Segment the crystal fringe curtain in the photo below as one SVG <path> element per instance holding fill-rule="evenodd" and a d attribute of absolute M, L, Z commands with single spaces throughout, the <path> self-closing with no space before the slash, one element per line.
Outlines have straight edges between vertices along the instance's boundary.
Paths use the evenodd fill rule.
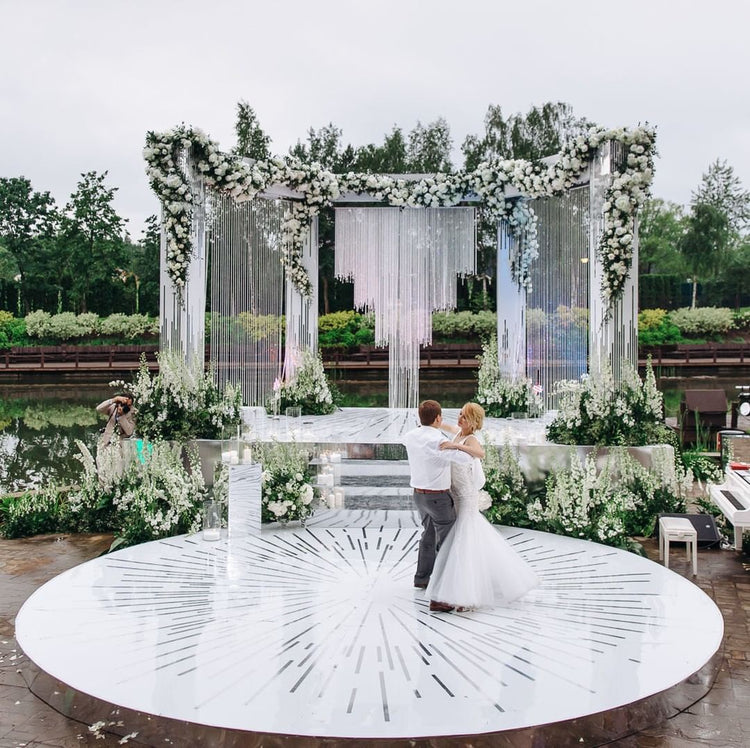
<path fill-rule="evenodd" d="M 507 221 L 501 221 L 498 225 L 497 242 L 497 270 L 496 277 L 498 362 L 500 370 L 510 380 L 515 381 L 526 378 L 526 293 L 513 279 L 511 272 L 512 260 L 517 250 L 517 241 L 513 236 Z"/>
<path fill-rule="evenodd" d="M 223 195 L 210 193 L 207 220 L 207 240 L 210 262 L 210 359 L 214 369 L 216 383 L 222 388 L 227 382 L 240 386 L 245 405 L 263 406 L 272 393 L 274 380 L 280 376 L 282 319 L 285 288 L 283 268 L 280 261 L 281 226 L 288 207 L 283 201 L 259 198 L 241 203 Z"/>
<path fill-rule="evenodd" d="M 389 347 L 389 408 L 415 408 L 419 401 L 419 369 L 420 347 L 432 342 L 432 311 L 455 308 L 458 276 L 474 273 L 476 265 L 476 224 L 474 208 L 336 208 L 335 225 L 335 276 L 354 281 L 354 306 L 375 313 L 375 344 Z"/>
<path fill-rule="evenodd" d="M 527 373 L 534 383 L 542 385 L 547 407 L 555 406 L 551 397 L 554 381 L 576 379 L 587 372 L 588 359 L 589 278 L 590 252 L 589 217 L 589 187 L 585 186 L 571 190 L 561 197 L 542 198 L 531 202 L 538 219 L 539 258 L 532 268 L 532 290 L 526 297 L 526 351 Z"/>

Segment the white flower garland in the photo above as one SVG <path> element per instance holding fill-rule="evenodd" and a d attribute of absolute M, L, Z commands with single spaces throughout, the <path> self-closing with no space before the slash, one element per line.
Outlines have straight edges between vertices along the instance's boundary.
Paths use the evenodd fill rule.
<path fill-rule="evenodd" d="M 605 270 L 601 294 L 612 306 L 621 296 L 631 267 L 635 214 L 647 197 L 652 178 L 655 131 L 648 127 L 612 129 L 596 128 L 568 142 L 554 163 L 532 162 L 521 159 L 484 162 L 473 172 L 441 173 L 415 180 L 379 174 L 333 174 L 316 164 L 307 165 L 295 160 L 282 161 L 274 159 L 250 165 L 236 156 L 222 153 L 214 142 L 198 129 L 182 126 L 165 133 L 148 132 L 145 156 L 150 184 L 164 206 L 164 226 L 167 237 L 167 271 L 179 293 L 184 288 L 189 264 L 193 201 L 187 170 L 181 160 L 186 153 L 207 185 L 241 200 L 250 199 L 273 184 L 283 184 L 302 193 L 303 199 L 294 203 L 284 226 L 282 259 L 288 278 L 303 295 L 310 295 L 312 285 L 301 260 L 303 244 L 312 219 L 322 207 L 330 205 L 343 192 L 367 194 L 392 206 L 417 207 L 444 207 L 457 204 L 466 194 L 477 194 L 493 220 L 507 219 L 518 242 L 518 253 L 512 264 L 513 279 L 522 287 L 530 289 L 530 266 L 538 254 L 535 214 L 524 200 L 505 199 L 504 188 L 510 185 L 529 198 L 559 195 L 572 186 L 588 164 L 596 148 L 608 141 L 620 142 L 628 152 L 623 170 L 616 172 L 603 202 L 604 226 L 598 251 Z"/>

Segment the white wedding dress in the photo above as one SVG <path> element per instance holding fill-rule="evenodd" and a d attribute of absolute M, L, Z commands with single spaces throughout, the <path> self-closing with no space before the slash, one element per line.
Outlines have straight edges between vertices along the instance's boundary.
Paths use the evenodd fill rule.
<path fill-rule="evenodd" d="M 478 510 L 478 490 L 475 483 L 474 469 L 479 460 L 475 459 L 470 463 L 453 463 L 451 467 L 451 491 L 458 518 L 438 551 L 434 568 L 426 591 L 430 599 L 464 608 L 489 607 L 518 599 L 539 584 L 539 579 L 525 560 L 520 557 L 498 531 Z"/>

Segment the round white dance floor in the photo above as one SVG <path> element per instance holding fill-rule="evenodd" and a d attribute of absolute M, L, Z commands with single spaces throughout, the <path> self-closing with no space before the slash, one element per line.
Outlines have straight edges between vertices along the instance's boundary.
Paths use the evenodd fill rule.
<path fill-rule="evenodd" d="M 723 629 L 721 613 L 696 585 L 646 559 L 592 543 L 537 532 L 498 528 L 539 574 L 543 584 L 520 602 L 491 610 L 457 614 L 430 614 L 425 593 L 412 587 L 419 529 L 401 519 L 362 527 L 314 526 L 265 530 L 261 535 L 206 542 L 200 536 L 180 537 L 126 549 L 76 567 L 39 588 L 24 605 L 16 621 L 17 638 L 26 654 L 43 670 L 77 690 L 123 707 L 189 722 L 242 730 L 312 736 L 391 738 L 488 733 L 565 720 L 612 709 L 670 688 L 700 669 L 720 646 Z"/>

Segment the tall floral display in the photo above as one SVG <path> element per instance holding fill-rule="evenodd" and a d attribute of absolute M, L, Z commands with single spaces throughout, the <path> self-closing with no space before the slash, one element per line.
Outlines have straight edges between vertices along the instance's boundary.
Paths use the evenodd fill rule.
<path fill-rule="evenodd" d="M 635 369 L 627 363 L 623 363 L 621 381 L 616 383 L 609 367 L 604 366 L 599 374 L 583 377 L 581 381 L 559 382 L 558 387 L 560 402 L 557 416 L 547 429 L 547 438 L 552 442 L 576 445 L 621 446 L 633 446 L 671 442 L 663 418 L 663 398 L 657 388 L 653 370 L 649 361 L 645 378 L 642 382 Z"/>
<path fill-rule="evenodd" d="M 479 356 L 480 366 L 478 373 L 477 402 L 483 406 L 487 415 L 494 417 L 508 417 L 514 414 L 536 415 L 542 412 L 542 401 L 538 390 L 529 379 L 523 378 L 512 380 L 501 372 L 498 362 L 498 350 L 497 337 L 493 336 L 482 346 L 483 354 Z"/>
<path fill-rule="evenodd" d="M 273 395 L 268 405 L 268 410 L 273 413 L 283 413 L 287 407 L 301 407 L 301 414 L 312 415 L 323 415 L 333 413 L 336 409 L 336 392 L 331 387 L 326 377 L 320 355 L 309 351 L 303 351 L 300 355 L 300 360 L 289 382 L 277 381 Z"/>
<path fill-rule="evenodd" d="M 159 354 L 159 372 L 152 377 L 144 361 L 141 366 L 132 388 L 138 411 L 137 419 L 139 435 L 149 440 L 161 440 L 212 439 L 221 438 L 227 428 L 237 426 L 240 422 L 241 392 L 228 383 L 222 391 L 215 385 L 211 373 L 203 370 L 202 361 L 186 364 L 181 356 L 173 352 L 164 351 Z"/>

